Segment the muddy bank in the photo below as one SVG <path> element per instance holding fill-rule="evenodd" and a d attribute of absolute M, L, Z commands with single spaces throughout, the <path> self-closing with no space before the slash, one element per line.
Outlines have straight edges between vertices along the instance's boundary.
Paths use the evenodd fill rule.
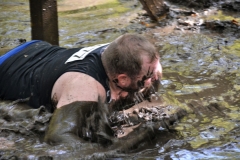
<path fill-rule="evenodd" d="M 196 5 L 187 5 L 189 1 L 178 1 L 178 3 L 173 2 L 169 3 L 170 11 L 162 20 L 156 23 L 149 18 L 139 5 L 131 5 L 127 9 L 132 8 L 133 12 L 125 12 L 123 17 L 110 17 L 114 11 L 109 7 L 98 16 L 92 16 L 92 19 L 85 21 L 80 18 L 81 9 L 74 12 L 60 12 L 60 24 L 62 28 L 60 31 L 61 46 L 75 47 L 110 41 L 120 34 L 127 32 L 136 32 L 146 35 L 157 47 L 161 56 L 161 61 L 163 68 L 163 78 L 157 94 L 162 97 L 165 103 L 186 110 L 187 115 L 174 123 L 167 129 L 163 127 L 155 131 L 153 136 L 146 138 L 136 146 L 126 152 L 118 152 L 111 147 L 105 148 L 98 144 L 92 143 L 50 146 L 42 142 L 42 138 L 44 127 L 46 122 L 39 122 L 35 120 L 21 121 L 18 123 L 12 123 L 6 118 L 1 119 L 1 126 L 5 124 L 5 131 L 2 127 L 0 134 L 1 140 L 0 154 L 2 159 L 18 158 L 27 159 L 102 159 L 111 158 L 134 159 L 228 159 L 238 159 L 240 150 L 239 128 L 240 116 L 239 110 L 240 104 L 240 78 L 240 50 L 239 31 L 240 15 L 237 9 L 238 1 L 193 1 Z M 25 30 L 29 30 L 29 21 L 18 19 L 19 26 L 15 26 L 13 22 L 18 21 L 12 17 L 8 18 L 11 25 L 11 29 L 5 29 L 10 25 L 4 22 L 4 35 L 1 39 L 2 49 L 7 49 L 13 46 L 15 39 L 25 39 L 30 40 Z M 97 15 L 91 8 L 87 8 L 86 17 L 90 15 Z M 48 114 L 42 110 L 38 116 L 46 117 Z M 146 126 L 154 126 L 155 122 L 149 121 Z M 23 8 L 28 2 L 23 2 L 18 6 Z M 19 12 L 24 19 L 26 12 Z M 106 26 L 109 22 L 115 23 L 114 25 Z M 79 27 L 79 24 L 86 24 L 86 27 Z M 143 130 L 139 130 L 138 134 L 144 131 L 144 126 Z M 100 20 L 103 25 L 98 25 Z M 12 13 L 16 16 L 17 11 Z M 21 28 L 22 24 L 26 26 Z M 17 33 L 15 35 L 9 32 Z"/>

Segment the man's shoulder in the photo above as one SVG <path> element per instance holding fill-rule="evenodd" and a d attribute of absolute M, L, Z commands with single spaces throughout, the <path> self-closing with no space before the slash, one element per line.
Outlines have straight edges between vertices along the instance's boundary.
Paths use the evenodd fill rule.
<path fill-rule="evenodd" d="M 101 99 L 105 101 L 106 97 L 106 93 L 104 87 L 96 80 L 90 76 L 83 73 L 75 72 L 67 72 L 60 77 L 53 90 L 53 94 L 55 91 L 56 93 L 61 100 L 65 103 L 65 102 L 84 101 L 97 101 L 100 96 L 101 98 Z"/>
<path fill-rule="evenodd" d="M 64 87 L 69 87 L 74 90 L 76 89 L 77 90 L 80 92 L 84 92 L 84 90 L 91 91 L 96 90 L 100 88 L 101 88 L 105 91 L 103 86 L 94 78 L 91 76 L 84 73 L 78 72 L 66 72 L 58 79 Z"/>

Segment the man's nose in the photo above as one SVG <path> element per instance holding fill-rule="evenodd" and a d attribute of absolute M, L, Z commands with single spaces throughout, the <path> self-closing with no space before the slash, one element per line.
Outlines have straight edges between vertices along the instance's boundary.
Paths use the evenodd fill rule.
<path fill-rule="evenodd" d="M 159 62 L 157 69 L 157 75 L 156 73 L 157 79 L 156 79 L 157 81 L 159 77 L 161 80 L 162 76 L 162 66 Z"/>

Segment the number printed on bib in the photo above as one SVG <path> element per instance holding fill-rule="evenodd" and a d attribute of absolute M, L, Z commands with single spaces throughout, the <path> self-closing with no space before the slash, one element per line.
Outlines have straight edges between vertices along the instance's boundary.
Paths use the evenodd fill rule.
<path fill-rule="evenodd" d="M 65 64 L 71 62 L 79 60 L 83 60 L 86 56 L 94 50 L 106 45 L 110 43 L 106 43 L 104 44 L 98 44 L 93 46 L 87 47 L 81 49 L 77 52 L 72 55 L 65 63 Z"/>

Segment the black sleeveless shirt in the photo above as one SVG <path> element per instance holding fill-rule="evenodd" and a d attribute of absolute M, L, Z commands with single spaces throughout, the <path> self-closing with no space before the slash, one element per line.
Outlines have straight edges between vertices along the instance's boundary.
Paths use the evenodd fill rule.
<path fill-rule="evenodd" d="M 104 46 L 96 49 L 89 53 L 83 60 L 79 60 L 71 62 L 65 63 L 74 53 L 78 52 L 81 48 L 66 49 L 58 46 L 53 46 L 45 41 L 42 41 L 31 44 L 13 56 L 9 58 L 0 65 L 0 99 L 7 100 L 11 100 L 22 99 L 30 97 L 29 105 L 34 108 L 37 108 L 43 105 L 51 111 L 53 111 L 53 106 L 51 98 L 51 94 L 53 86 L 57 79 L 63 74 L 67 72 L 79 72 L 84 73 L 92 77 L 98 81 L 104 87 L 107 93 L 109 89 L 107 82 L 108 78 L 102 64 L 101 55 L 102 49 L 106 47 Z M 81 92 L 81 89 L 78 90 Z"/>

